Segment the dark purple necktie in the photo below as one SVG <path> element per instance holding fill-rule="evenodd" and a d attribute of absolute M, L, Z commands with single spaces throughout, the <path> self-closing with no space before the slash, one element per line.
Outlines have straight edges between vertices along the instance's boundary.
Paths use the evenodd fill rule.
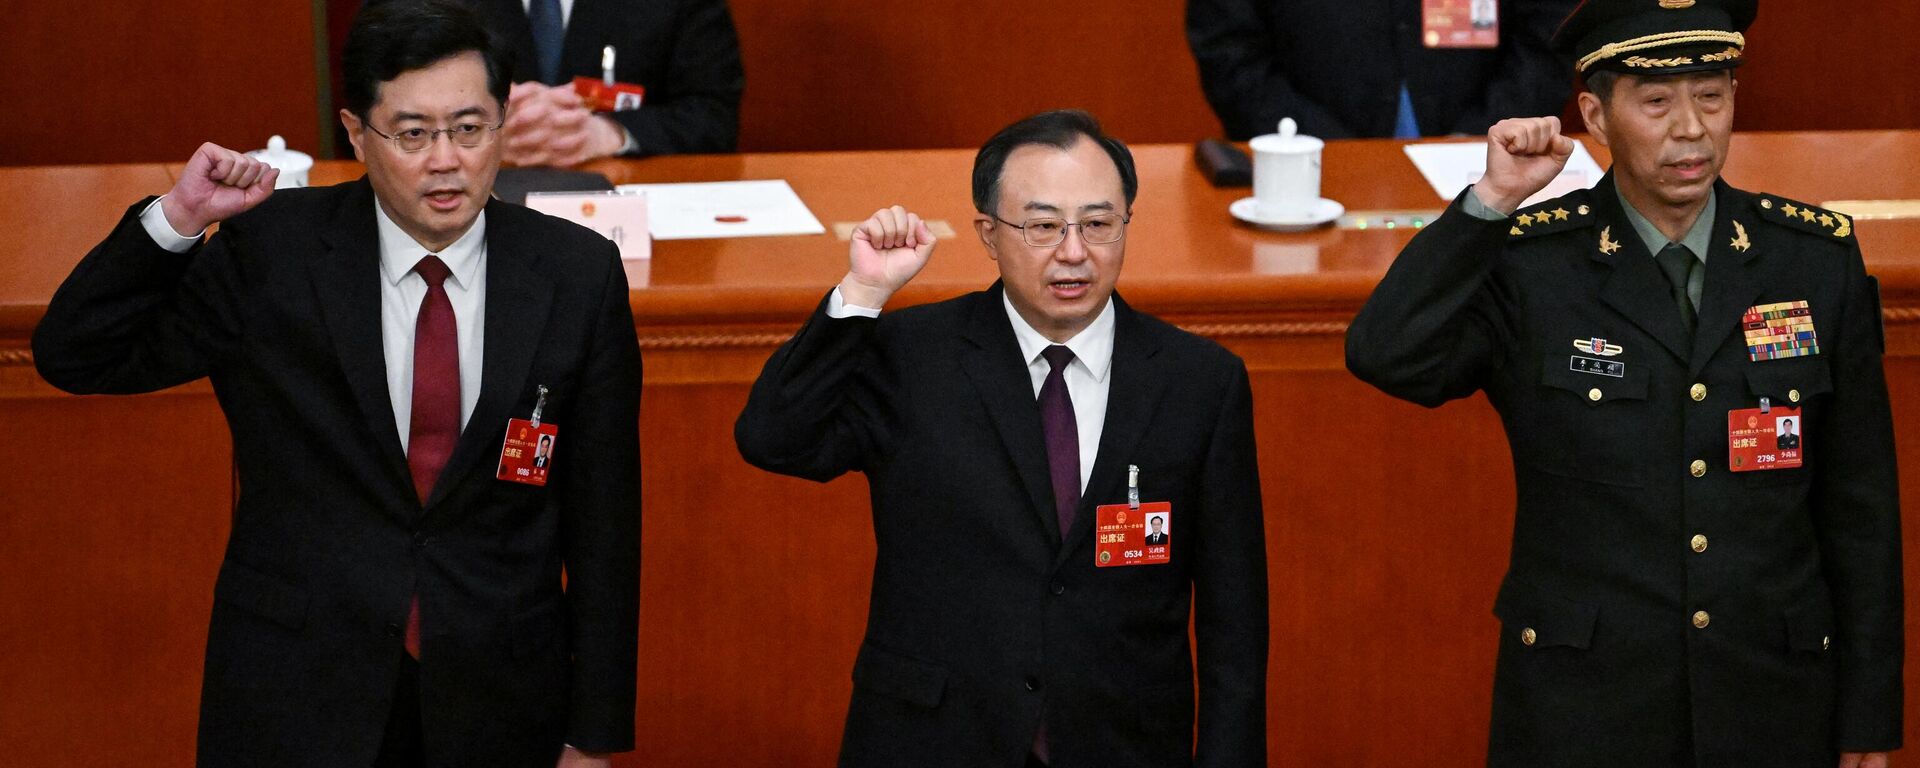
<path fill-rule="evenodd" d="M 436 256 L 429 254 L 418 262 L 413 270 L 425 280 L 428 289 L 417 315 L 413 354 L 413 375 L 407 460 L 418 498 L 425 504 L 454 448 L 460 429 L 461 391 L 456 319 L 443 284 L 451 270 Z M 408 653 L 418 659 L 420 652 L 419 598 L 417 592 L 412 599 L 405 634 L 405 645 Z"/>
<path fill-rule="evenodd" d="M 1074 356 L 1070 348 L 1063 345 L 1051 345 L 1040 353 L 1049 362 L 1050 370 L 1039 391 L 1038 399 L 1058 522 L 1064 546 L 1070 546 L 1065 540 L 1071 527 L 1080 498 L 1080 456 L 1076 418 L 1064 378 L 1065 368 Z M 1036 735 L 1032 751 L 1042 764 L 1050 762 L 1045 717 Z"/>
<path fill-rule="evenodd" d="M 1080 497 L 1080 454 L 1076 419 L 1072 403 L 1064 378 L 1065 367 L 1074 357 L 1072 350 L 1063 345 L 1051 345 L 1041 352 L 1051 368 L 1039 391 L 1038 398 L 1059 527 L 1064 539 L 1071 528 Z"/>

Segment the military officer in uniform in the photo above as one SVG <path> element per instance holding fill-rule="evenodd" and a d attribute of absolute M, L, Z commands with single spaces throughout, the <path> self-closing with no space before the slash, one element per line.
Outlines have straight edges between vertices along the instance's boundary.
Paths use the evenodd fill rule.
<path fill-rule="evenodd" d="M 1559 174 L 1574 146 L 1554 118 L 1506 120 L 1490 130 L 1487 174 L 1406 247 L 1353 323 L 1347 337 L 1348 367 L 1387 393 L 1430 407 L 1483 390 L 1502 418 L 1515 461 L 1518 506 L 1509 568 L 1494 606 L 1502 625 L 1489 746 L 1489 765 L 1616 766 L 1882 766 L 1901 741 L 1903 633 L 1898 495 L 1876 281 L 1866 273 L 1850 217 L 1776 195 L 1737 190 L 1718 178 L 1730 144 L 1737 81 L 1756 0 L 1588 0 L 1572 14 L 1556 39 L 1588 83 L 1578 102 L 1588 132 L 1613 153 L 1613 168 L 1597 186 L 1530 207 L 1519 204 Z M 1738 461 L 1760 441 L 1731 435 L 1750 418 L 1794 417 L 1806 448 L 1791 465 Z"/>

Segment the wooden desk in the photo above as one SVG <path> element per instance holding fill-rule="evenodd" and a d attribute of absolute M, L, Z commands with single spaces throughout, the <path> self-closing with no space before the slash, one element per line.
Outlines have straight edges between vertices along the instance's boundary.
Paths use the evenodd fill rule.
<path fill-rule="evenodd" d="M 1510 460 L 1498 422 L 1482 397 L 1430 411 L 1383 397 L 1343 371 L 1341 333 L 1410 231 L 1338 230 L 1276 235 L 1235 226 L 1225 207 L 1247 191 L 1211 189 L 1192 166 L 1187 146 L 1137 147 L 1141 186 L 1121 290 L 1135 305 L 1228 344 L 1253 370 L 1268 525 L 1273 627 L 1269 737 L 1275 765 L 1477 765 L 1482 763 L 1497 626 L 1489 610 L 1506 558 L 1513 502 Z M 619 183 L 787 178 L 831 233 L 820 236 L 657 243 L 653 261 L 628 266 L 647 368 L 641 426 L 646 481 L 638 728 L 648 765 L 832 765 L 862 627 L 873 548 L 862 477 L 820 485 L 759 473 L 738 460 L 730 427 L 761 364 L 845 269 L 845 244 L 831 234 L 833 223 L 860 220 L 882 205 L 900 203 L 958 230 L 899 303 L 936 300 L 986 286 L 995 273 L 970 231 L 969 150 L 665 158 L 594 165 Z M 231 496 L 225 428 L 204 384 L 140 398 L 75 398 L 57 394 L 33 377 L 24 341 L 57 282 L 131 201 L 166 188 L 174 168 L 115 167 L 0 169 L 0 275 L 0 396 L 13 434 L 37 436 L 35 475 L 0 485 L 0 691 L 0 743 L 28 763 L 181 763 L 191 751 L 200 654 Z M 1920 132 L 1738 135 L 1728 176 L 1736 185 L 1807 199 L 1920 199 L 1920 181 L 1884 169 L 1920 167 Z M 1856 229 L 1883 284 L 1902 465 L 1920 468 L 1920 422 L 1907 417 L 1920 402 L 1920 221 L 1860 220 Z M 1442 207 L 1393 141 L 1331 143 L 1323 191 L 1354 210 Z M 769 510 L 820 509 L 822 524 L 801 537 L 770 522 Z M 317 167 L 317 184 L 358 175 L 350 163 Z M 1413 458 L 1415 445 L 1452 444 L 1448 455 Z M 1919 628 L 1920 602 L 1909 597 L 1909 631 Z M 1908 583 L 1920 584 L 1920 557 L 1909 557 Z M 1920 527 L 1907 525 L 1907 546 L 1920 552 Z"/>

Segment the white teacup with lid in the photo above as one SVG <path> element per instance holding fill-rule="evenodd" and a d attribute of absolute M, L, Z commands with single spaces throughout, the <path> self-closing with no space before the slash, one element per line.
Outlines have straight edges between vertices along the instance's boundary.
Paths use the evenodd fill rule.
<path fill-rule="evenodd" d="M 1255 137 L 1249 142 L 1255 156 L 1253 172 L 1254 188 L 1258 217 L 1270 221 L 1300 221 L 1312 218 L 1320 201 L 1322 153 L 1326 142 L 1318 138 L 1298 134 L 1296 121 L 1290 117 L 1280 120 L 1277 133 Z"/>
<path fill-rule="evenodd" d="M 285 139 L 279 135 L 275 135 L 270 138 L 266 149 L 250 151 L 247 154 L 279 170 L 280 174 L 275 184 L 276 189 L 308 187 L 309 173 L 315 162 L 309 154 L 287 148 Z"/>

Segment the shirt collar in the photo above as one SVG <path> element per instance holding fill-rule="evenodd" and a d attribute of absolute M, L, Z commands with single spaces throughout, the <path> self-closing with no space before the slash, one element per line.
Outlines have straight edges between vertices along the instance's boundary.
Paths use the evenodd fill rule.
<path fill-rule="evenodd" d="M 1110 370 L 1114 342 L 1115 314 L 1112 298 L 1109 297 L 1103 309 L 1087 327 L 1064 343 L 1074 354 L 1074 359 L 1083 365 L 1096 382 L 1104 381 Z M 1031 366 L 1044 350 L 1055 343 L 1047 338 L 1027 323 L 1003 292 L 1003 304 L 1021 350 L 1025 364 Z"/>
<path fill-rule="evenodd" d="M 419 260 L 430 253 L 395 223 L 386 213 L 383 206 L 376 200 L 375 210 L 379 240 L 381 269 L 389 284 L 396 286 L 410 274 Z M 451 279 L 462 289 L 473 289 L 475 278 L 485 252 L 486 215 L 483 209 L 469 228 L 461 237 L 436 255 L 449 268 Z"/>
<path fill-rule="evenodd" d="M 1706 204 L 1688 231 L 1678 243 L 1687 249 L 1701 262 L 1705 264 L 1712 237 L 1712 228 L 1717 209 L 1717 195 L 1710 193 Z M 1650 220 L 1638 211 L 1615 188 L 1621 207 L 1633 228 L 1646 246 L 1648 253 L 1656 255 L 1671 242 Z"/>

